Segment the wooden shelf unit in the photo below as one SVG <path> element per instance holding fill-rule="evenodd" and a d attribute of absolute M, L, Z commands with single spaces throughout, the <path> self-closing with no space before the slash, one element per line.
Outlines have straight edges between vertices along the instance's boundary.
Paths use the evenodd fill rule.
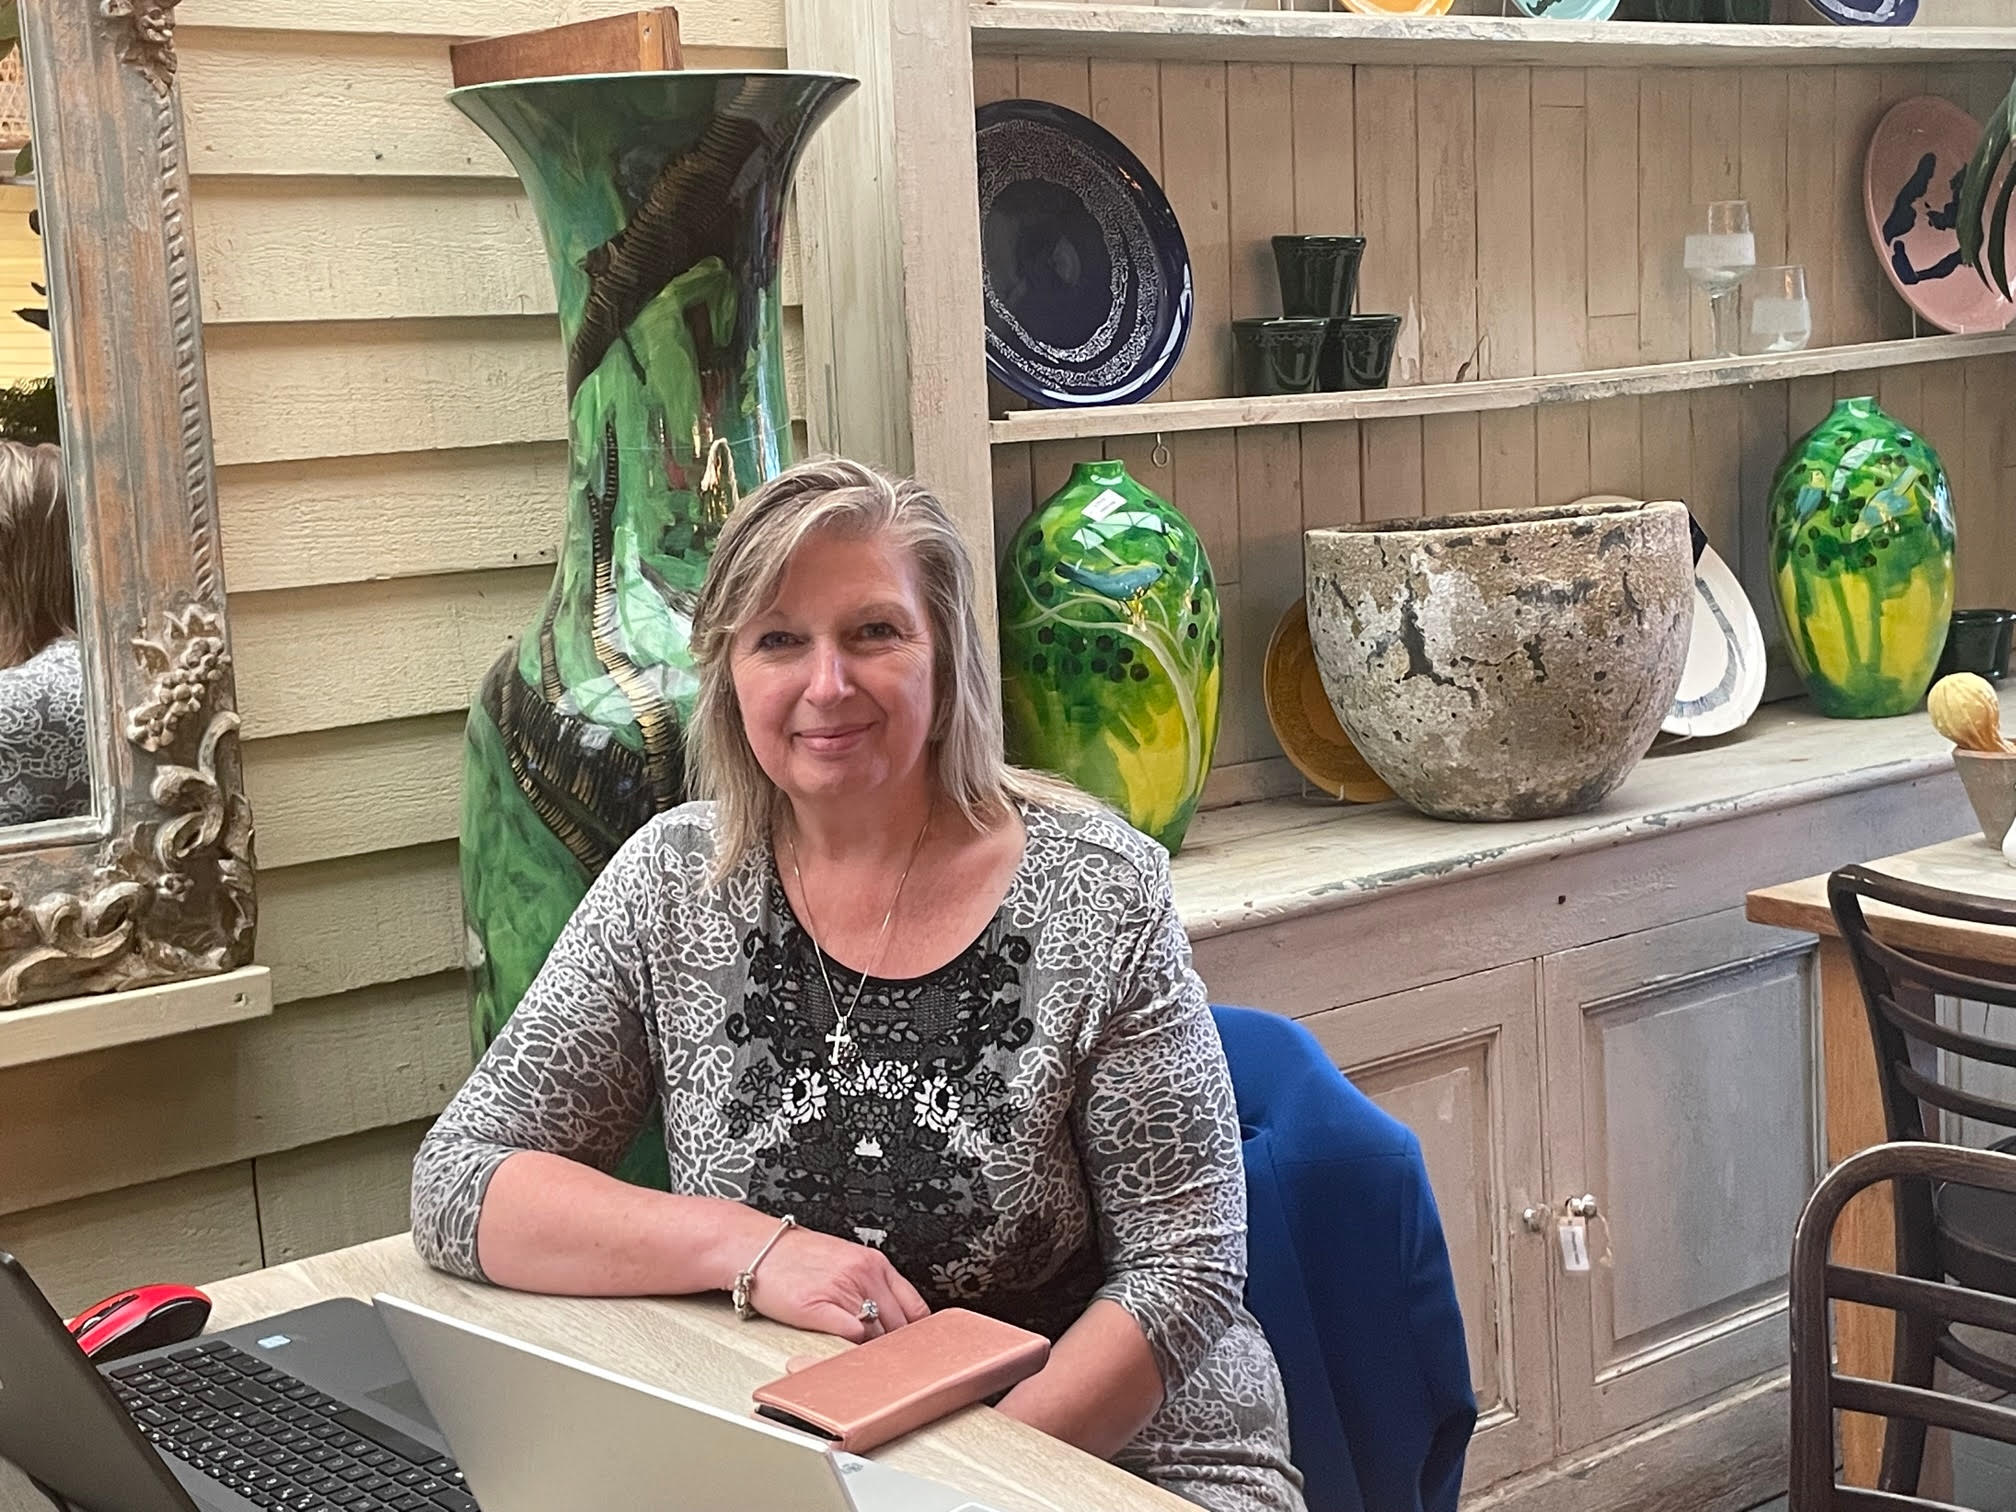
<path fill-rule="evenodd" d="M 990 439 L 997 444 L 1443 414 L 1466 414 L 1733 386 L 2016 353 L 2016 330 L 1966 336 L 1940 336 L 1864 343 L 1758 356 L 1704 359 L 1592 371 L 1362 391 L 1018 410 L 990 420 Z"/>
<path fill-rule="evenodd" d="M 1595 23 L 1495 17 L 1370 17 L 1348 13 L 1229 11 L 1143 6 L 999 2 L 973 4 L 970 23 L 974 53 L 1216 62 L 1589 67 L 1825 66 L 1870 63 L 1921 64 L 1974 61 L 2016 51 L 2016 27 L 1849 28 L 1820 25 L 1720 25 L 1606 21 Z"/>

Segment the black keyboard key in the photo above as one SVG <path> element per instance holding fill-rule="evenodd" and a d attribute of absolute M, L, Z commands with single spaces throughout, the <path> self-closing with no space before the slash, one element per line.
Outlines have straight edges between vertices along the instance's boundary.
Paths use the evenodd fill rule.
<path fill-rule="evenodd" d="M 423 1465 L 438 1457 L 438 1451 L 378 1422 L 362 1412 L 346 1409 L 334 1416 L 332 1420 L 386 1450 L 411 1463 Z"/>
<path fill-rule="evenodd" d="M 439 1506 L 450 1512 L 480 1512 L 480 1507 L 474 1498 L 457 1489 L 450 1489 L 436 1493 L 432 1499 Z"/>
<path fill-rule="evenodd" d="M 191 1346 L 171 1352 L 165 1358 L 172 1361 L 184 1361 L 193 1359 L 205 1352 L 202 1346 Z"/>
<path fill-rule="evenodd" d="M 138 1362 L 114 1367 L 107 1373 L 113 1380 L 126 1380 L 146 1372 L 149 1368 L 146 1362 Z"/>

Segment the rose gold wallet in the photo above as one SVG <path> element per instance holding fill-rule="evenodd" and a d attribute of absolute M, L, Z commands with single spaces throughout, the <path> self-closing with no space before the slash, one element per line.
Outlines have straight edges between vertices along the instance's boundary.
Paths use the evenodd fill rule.
<path fill-rule="evenodd" d="M 844 1451 L 861 1453 L 1001 1392 L 1044 1367 L 1050 1343 L 1042 1336 L 965 1309 L 948 1308 L 759 1387 L 753 1394 L 759 1415 L 829 1440 Z"/>

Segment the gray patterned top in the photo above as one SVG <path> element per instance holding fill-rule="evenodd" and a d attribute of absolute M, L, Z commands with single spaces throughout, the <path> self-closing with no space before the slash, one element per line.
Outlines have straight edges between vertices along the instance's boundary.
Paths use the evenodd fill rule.
<path fill-rule="evenodd" d="M 1026 851 L 993 922 L 955 961 L 921 979 L 869 979 L 836 1052 L 833 1005 L 767 853 L 744 862 L 718 890 L 704 882 L 714 847 L 712 805 L 691 804 L 656 818 L 625 845 L 590 890 L 512 1019 L 427 1137 L 415 1161 L 414 1243 L 431 1265 L 477 1278 L 476 1223 L 488 1178 L 513 1151 L 536 1147 L 611 1170 L 659 1100 L 674 1191 L 728 1198 L 881 1248 L 933 1305 L 963 1304 L 1057 1336 L 1095 1297 L 1122 1305 L 1140 1324 L 1167 1387 L 1164 1405 L 1116 1462 L 1219 1512 L 1301 1512 L 1278 1370 L 1258 1325 L 1244 1307 L 1245 1191 L 1228 1071 L 1173 903 L 1165 853 L 1117 818 L 1025 805 Z"/>
<path fill-rule="evenodd" d="M 91 798 L 79 643 L 73 636 L 58 637 L 22 663 L 0 670 L 0 826 L 75 816 L 88 810 Z"/>

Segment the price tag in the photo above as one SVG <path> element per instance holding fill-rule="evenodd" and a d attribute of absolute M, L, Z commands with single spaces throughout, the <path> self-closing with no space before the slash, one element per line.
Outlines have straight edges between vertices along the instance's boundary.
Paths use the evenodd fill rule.
<path fill-rule="evenodd" d="M 1590 1270 L 1586 1220 L 1577 1217 L 1560 1219 L 1558 1226 L 1558 1235 L 1564 1268 L 1568 1273 L 1584 1273 Z"/>

